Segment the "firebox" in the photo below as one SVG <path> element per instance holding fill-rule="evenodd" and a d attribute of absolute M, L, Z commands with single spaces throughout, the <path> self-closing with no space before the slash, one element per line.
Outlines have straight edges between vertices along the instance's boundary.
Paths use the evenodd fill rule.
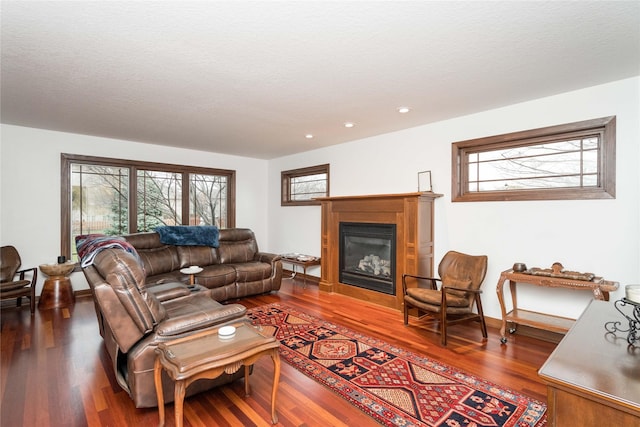
<path fill-rule="evenodd" d="M 351 285 L 395 296 L 396 286 L 395 280 L 396 262 L 396 224 L 363 223 L 339 222 L 339 279 L 340 283 Z"/>

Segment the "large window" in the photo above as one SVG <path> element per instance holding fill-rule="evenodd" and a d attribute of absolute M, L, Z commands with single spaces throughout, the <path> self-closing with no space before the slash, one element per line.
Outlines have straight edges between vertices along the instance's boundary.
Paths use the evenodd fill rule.
<path fill-rule="evenodd" d="M 61 253 L 71 259 L 76 259 L 75 236 L 95 233 L 114 235 L 154 230 L 159 225 L 215 225 L 222 228 L 235 227 L 235 171 L 155 163 L 62 154 L 61 159 L 62 201 L 61 205 L 62 233 Z"/>
<path fill-rule="evenodd" d="M 281 189 L 281 206 L 309 205 L 320 204 L 320 202 L 313 199 L 319 197 L 325 197 L 329 195 L 329 164 L 315 166 L 281 172 L 282 191 Z"/>
<path fill-rule="evenodd" d="M 452 143 L 452 201 L 534 200 L 615 198 L 615 116 L 496 136 Z"/>

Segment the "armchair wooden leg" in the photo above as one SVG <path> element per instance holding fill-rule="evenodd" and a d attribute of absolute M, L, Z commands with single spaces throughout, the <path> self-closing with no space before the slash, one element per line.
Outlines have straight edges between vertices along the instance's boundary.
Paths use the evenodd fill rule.
<path fill-rule="evenodd" d="M 446 346 L 447 342 L 447 326 L 446 315 L 446 311 L 443 307 L 443 309 L 441 309 L 440 327 L 441 331 L 441 342 L 442 346 Z"/>
<path fill-rule="evenodd" d="M 407 304 L 405 301 L 404 306 L 404 314 L 403 312 L 404 318 L 404 325 L 408 325 L 408 309 L 409 309 Z"/>
<path fill-rule="evenodd" d="M 480 319 L 482 334 L 485 339 L 488 338 L 487 329 L 482 306 L 480 295 L 476 295 L 476 302 L 478 313 L 480 317 Z"/>

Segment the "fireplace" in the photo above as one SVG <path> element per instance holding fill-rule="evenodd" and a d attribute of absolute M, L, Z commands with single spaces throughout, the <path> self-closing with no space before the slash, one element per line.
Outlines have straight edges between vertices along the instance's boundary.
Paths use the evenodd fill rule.
<path fill-rule="evenodd" d="M 320 291 L 337 293 L 401 311 L 404 301 L 401 283 L 402 273 L 432 277 L 433 265 L 433 211 L 434 201 L 441 194 L 419 192 L 413 193 L 359 196 L 344 196 L 320 198 L 322 206 L 321 233 L 321 278 L 319 284 Z M 347 235 L 352 234 L 345 241 L 343 228 L 354 224 L 365 226 L 370 235 L 361 234 L 362 230 L 351 230 L 347 227 Z M 345 245 L 355 245 L 357 254 L 340 259 Z M 380 268 L 386 259 L 390 260 L 390 281 L 386 276 L 386 268 Z M 373 273 L 367 273 L 369 263 L 373 266 Z M 382 231 L 390 227 L 392 236 Z M 374 255 L 374 260 L 365 257 Z M 378 265 L 378 275 L 374 265 Z"/>
<path fill-rule="evenodd" d="M 396 224 L 361 223 L 339 222 L 339 279 L 341 283 L 391 295 L 395 295 L 396 289 L 395 279 L 396 261 Z"/>

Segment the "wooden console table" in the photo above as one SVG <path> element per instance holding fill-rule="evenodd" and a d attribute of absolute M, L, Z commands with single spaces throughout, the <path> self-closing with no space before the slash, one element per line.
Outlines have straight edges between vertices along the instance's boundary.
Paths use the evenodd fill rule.
<path fill-rule="evenodd" d="M 625 319 L 615 309 L 613 304 L 601 301 L 591 301 L 587 308 L 549 357 L 538 373 L 547 385 L 548 420 L 550 426 L 640 426 L 640 382 L 639 347 L 629 347 L 626 339 L 607 333 L 604 326 L 606 322 Z"/>
<path fill-rule="evenodd" d="M 566 333 L 576 320 L 567 318 L 518 308 L 516 286 L 516 282 L 531 284 L 544 287 L 556 287 L 580 290 L 592 290 L 595 299 L 609 301 L 609 292 L 614 291 L 618 288 L 618 283 L 604 280 L 588 281 L 528 274 L 510 269 L 501 273 L 496 289 L 502 313 L 501 340 L 503 344 L 507 342 L 506 333 L 507 322 L 541 328 L 554 332 Z M 512 300 L 512 310 L 508 312 L 505 305 L 503 289 L 506 281 L 509 281 Z M 516 328 L 511 328 L 509 332 L 514 333 Z"/>

